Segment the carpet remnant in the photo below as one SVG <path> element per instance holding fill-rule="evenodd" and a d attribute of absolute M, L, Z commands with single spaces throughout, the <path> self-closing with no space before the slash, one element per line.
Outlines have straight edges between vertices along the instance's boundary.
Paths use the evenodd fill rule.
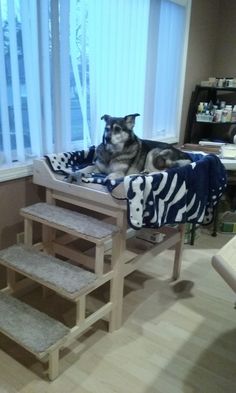
<path fill-rule="evenodd" d="M 15 268 L 20 270 L 24 273 L 29 275 L 37 281 L 37 278 L 41 280 L 54 286 L 65 291 L 71 295 L 75 294 L 86 288 L 88 286 L 92 285 L 96 278 L 95 274 L 54 257 L 24 246 L 22 245 L 14 245 L 6 249 L 0 251 L 0 259 L 10 268 Z"/>
<path fill-rule="evenodd" d="M 21 209 L 21 213 L 25 214 L 29 214 L 35 216 L 52 223 L 61 225 L 61 226 L 65 227 L 65 233 L 66 229 L 70 229 L 79 233 L 98 239 L 102 239 L 112 235 L 114 233 L 118 232 L 118 227 L 112 224 L 104 222 L 95 218 L 64 208 L 58 206 L 52 205 L 45 203 L 38 203 L 31 206 L 26 207 Z"/>
<path fill-rule="evenodd" d="M 60 322 L 37 310 L 17 299 L 9 295 L 0 292 L 0 330 L 30 351 L 36 354 L 39 354 L 45 351 L 52 345 L 56 343 L 56 342 L 69 334 L 70 329 Z"/>

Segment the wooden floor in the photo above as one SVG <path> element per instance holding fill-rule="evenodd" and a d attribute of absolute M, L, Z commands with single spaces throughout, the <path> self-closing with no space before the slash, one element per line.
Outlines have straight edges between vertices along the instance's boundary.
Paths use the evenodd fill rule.
<path fill-rule="evenodd" d="M 111 334 L 107 333 L 105 323 L 98 323 L 95 329 L 88 331 L 86 335 L 75 342 L 61 353 L 61 376 L 53 382 L 49 382 L 44 374 L 44 366 L 30 355 L 1 335 L 0 338 L 0 393 L 155 393 L 236 393 L 236 312 L 233 307 L 235 299 L 234 294 L 212 267 L 210 261 L 217 248 L 221 247 L 229 238 L 225 235 L 219 235 L 216 239 L 205 233 L 196 241 L 195 247 L 185 246 L 183 265 L 180 280 L 174 284 L 168 280 L 172 270 L 173 251 L 166 251 L 155 259 L 148 261 L 141 271 L 133 273 L 126 281 L 124 311 L 124 326 L 118 331 Z M 69 323 L 73 312 L 69 303 L 61 299 L 52 296 L 47 299 L 47 304 L 41 304 L 42 309 L 46 307 L 49 313 Z M 37 304 L 40 293 L 36 292 L 25 300 L 32 304 Z"/>

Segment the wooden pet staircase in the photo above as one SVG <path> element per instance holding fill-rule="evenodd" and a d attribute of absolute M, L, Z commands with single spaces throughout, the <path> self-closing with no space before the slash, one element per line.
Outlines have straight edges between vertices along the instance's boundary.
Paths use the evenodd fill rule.
<path fill-rule="evenodd" d="M 21 209 L 20 213 L 24 218 L 24 245 L 15 245 L 0 251 L 0 264 L 6 267 L 7 275 L 7 286 L 0 291 L 0 332 L 9 337 L 34 355 L 42 361 L 48 361 L 48 375 L 50 380 L 54 380 L 59 374 L 59 351 L 68 345 L 99 320 L 104 319 L 108 321 L 108 328 L 111 333 L 122 325 L 123 290 L 125 277 L 166 249 L 173 247 L 175 252 L 172 277 L 175 281 L 179 276 L 180 272 L 185 229 L 183 223 L 175 227 L 168 226 L 158 229 L 162 233 L 160 242 L 154 243 L 138 238 L 134 230 L 126 230 L 127 219 L 125 205 L 114 206 L 114 201 L 100 200 L 90 201 L 47 189 L 46 195 L 47 203 L 38 203 Z M 41 312 L 19 300 L 19 295 L 31 291 L 36 286 L 41 286 L 45 299 L 50 290 L 75 304 L 74 324 L 70 328 L 57 320 Z M 100 302 L 95 298 L 95 308 L 91 301 L 93 293 L 98 287 L 102 294 L 109 288 L 108 298 Z M 78 212 L 78 208 L 89 209 L 89 215 Z M 58 206 L 55 201 L 69 205 L 68 208 Z M 41 226 L 41 239 L 35 238 Z M 102 214 L 103 219 L 94 218 L 94 214 Z M 153 232 L 147 228 L 148 236 Z M 98 193 L 98 199 L 102 197 Z"/>
<path fill-rule="evenodd" d="M 67 345 L 100 319 L 108 317 L 110 332 L 118 328 L 117 315 L 118 304 L 116 295 L 117 287 L 117 278 L 119 274 L 118 255 L 116 251 L 119 247 L 119 227 L 70 210 L 45 203 L 40 203 L 21 209 L 21 214 L 24 218 L 25 224 L 25 245 L 15 245 L 0 251 L 0 263 L 7 268 L 7 287 L 0 292 L 0 331 L 32 353 L 39 359 L 49 361 L 48 375 L 50 380 L 54 380 L 59 375 L 59 350 Z M 71 328 L 66 327 L 62 323 L 27 305 L 11 295 L 33 282 L 41 284 L 45 290 L 50 289 L 76 304 L 75 325 Z M 56 248 L 56 230 L 79 239 L 84 239 L 95 245 L 94 272 L 55 257 Z M 86 317 L 86 305 L 87 295 L 107 282 L 110 282 L 110 295 L 108 300 L 102 307 Z M 104 244 L 108 241 L 112 242 L 112 256 L 109 270 L 104 272 L 104 255 L 105 251 Z M 42 244 L 33 245 L 33 222 L 42 223 Z M 16 281 L 16 273 L 20 273 L 26 278 Z M 92 257 L 84 257 L 83 262 L 91 262 Z M 63 244 L 57 244 L 63 255 Z"/>

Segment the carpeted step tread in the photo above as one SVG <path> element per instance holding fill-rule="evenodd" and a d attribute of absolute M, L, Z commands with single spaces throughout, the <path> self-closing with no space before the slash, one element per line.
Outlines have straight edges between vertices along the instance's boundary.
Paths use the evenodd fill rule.
<path fill-rule="evenodd" d="M 23 245 L 14 245 L 0 251 L 0 263 L 5 266 L 11 268 L 36 281 L 62 294 L 70 299 L 76 299 L 80 294 L 85 292 L 90 288 L 92 288 L 97 278 L 96 274 L 93 273 L 49 255 L 47 255 L 32 248 L 28 248 Z"/>
<path fill-rule="evenodd" d="M 48 204 L 43 202 L 41 203 L 37 203 L 31 206 L 25 207 L 20 210 L 21 214 L 25 217 L 33 216 L 35 219 L 39 219 L 45 221 L 45 224 L 53 227 L 54 225 L 59 226 L 62 231 L 68 232 L 69 229 L 75 232 L 79 235 L 83 235 L 89 239 L 93 240 L 92 238 L 100 240 L 109 237 L 114 233 L 118 232 L 119 228 L 116 226 L 83 214 L 67 209 L 57 206 Z"/>
<path fill-rule="evenodd" d="M 40 353 L 46 352 L 53 345 L 60 341 L 60 342 L 70 333 L 70 329 L 60 322 L 37 310 L 17 299 L 0 291 L 0 331 L 36 355 L 40 356 Z"/>

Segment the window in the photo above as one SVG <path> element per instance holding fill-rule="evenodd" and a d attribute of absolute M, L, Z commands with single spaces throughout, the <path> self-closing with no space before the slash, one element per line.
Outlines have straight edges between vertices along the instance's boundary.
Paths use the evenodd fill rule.
<path fill-rule="evenodd" d="M 41 141 L 42 124 L 41 115 L 40 79 L 39 66 L 37 13 L 36 2 L 24 0 L 20 1 L 8 0 L 10 1 L 0 0 L 0 26 L 3 26 L 0 30 L 0 71 L 1 75 L 0 82 L 0 143 L 1 163 L 10 163 L 16 161 L 23 162 L 32 155 L 40 155 L 43 153 Z"/>
<path fill-rule="evenodd" d="M 131 113 L 140 113 L 135 130 L 140 137 L 171 140 L 177 140 L 179 131 L 191 0 L 43 0 L 0 0 L 0 6 L 0 139 L 0 163 L 23 162 L 30 158 L 48 153 L 84 148 L 92 144 L 96 145 L 102 141 L 103 123 L 100 119 L 105 113 L 116 116 L 121 116 Z"/>

